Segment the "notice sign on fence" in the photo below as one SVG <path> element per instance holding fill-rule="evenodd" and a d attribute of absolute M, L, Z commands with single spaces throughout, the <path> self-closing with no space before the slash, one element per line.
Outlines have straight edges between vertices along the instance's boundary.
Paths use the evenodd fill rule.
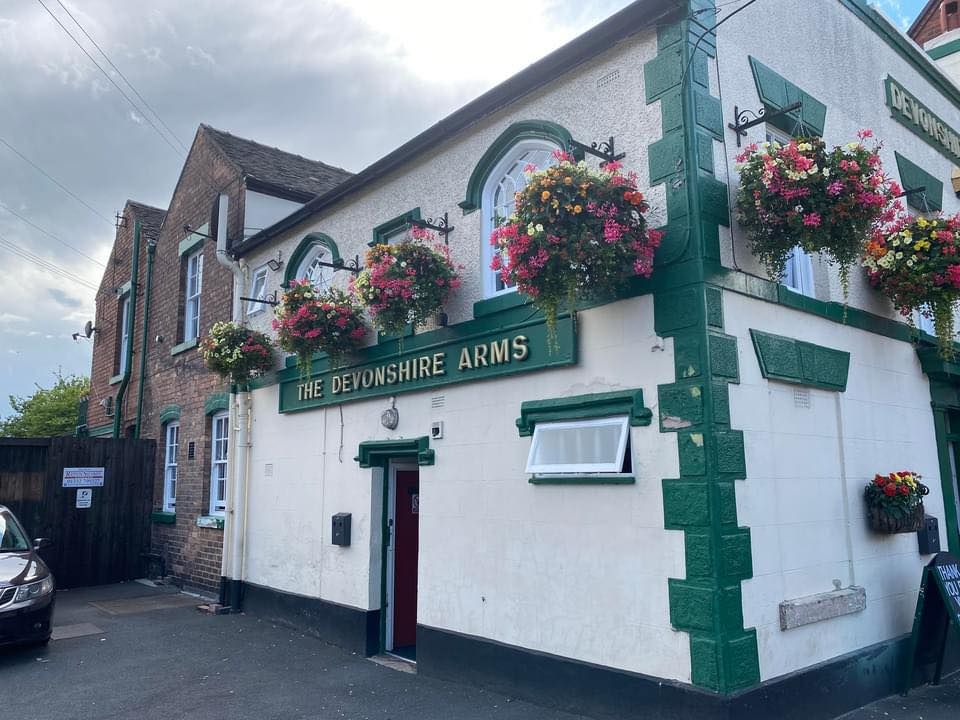
<path fill-rule="evenodd" d="M 77 488 L 76 504 L 76 508 L 81 509 L 89 509 L 92 505 L 92 498 L 93 490 L 90 488 Z"/>
<path fill-rule="evenodd" d="M 92 467 L 90 468 L 64 468 L 62 486 L 67 488 L 88 487 L 102 487 L 104 483 L 105 468 L 101 467 Z"/>

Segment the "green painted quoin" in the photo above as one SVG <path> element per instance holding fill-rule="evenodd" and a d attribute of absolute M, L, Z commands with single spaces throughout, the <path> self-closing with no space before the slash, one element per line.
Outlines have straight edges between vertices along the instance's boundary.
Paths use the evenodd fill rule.
<path fill-rule="evenodd" d="M 708 64 L 716 52 L 715 37 L 709 30 L 716 20 L 713 0 L 690 0 L 688 19 L 658 28 L 658 55 L 645 65 L 646 102 L 661 104 L 663 138 L 650 146 L 650 184 L 666 183 L 668 224 L 658 263 L 693 266 L 688 284 L 655 291 L 655 328 L 659 336 L 674 338 L 675 382 L 658 387 L 661 432 L 677 433 L 680 477 L 663 479 L 665 528 L 684 530 L 686 577 L 669 580 L 670 613 L 672 626 L 689 633 L 693 684 L 727 694 L 760 683 L 756 631 L 743 628 L 741 581 L 752 576 L 751 532 L 737 524 L 735 482 L 746 478 L 743 434 L 730 426 L 728 384 L 739 382 L 737 339 L 723 333 L 723 290 L 706 283 L 706 268 L 719 262 L 719 225 L 729 225 L 726 185 L 714 177 L 713 144 L 723 138 L 720 102 L 710 94 Z"/>

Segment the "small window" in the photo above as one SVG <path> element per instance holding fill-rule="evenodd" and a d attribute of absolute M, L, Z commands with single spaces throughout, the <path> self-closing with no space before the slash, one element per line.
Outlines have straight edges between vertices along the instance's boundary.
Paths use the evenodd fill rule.
<path fill-rule="evenodd" d="M 209 511 L 211 515 L 223 515 L 226 507 L 226 493 L 229 434 L 229 417 L 227 412 L 216 413 L 212 418 L 212 435 L 210 498 Z"/>
<path fill-rule="evenodd" d="M 797 246 L 785 264 L 785 272 L 782 284 L 790 290 L 809 297 L 814 297 L 814 291 L 812 257 L 802 248 Z M 765 126 L 767 142 L 788 145 L 792 139 L 790 135 L 770 125 Z"/>
<path fill-rule="evenodd" d="M 573 421 L 538 423 L 535 428 L 525 472 L 533 474 L 625 474 L 631 471 L 629 447 L 629 423 L 627 415 L 603 418 Z"/>
<path fill-rule="evenodd" d="M 263 266 L 255 270 L 252 277 L 249 297 L 261 301 L 266 299 L 267 273 L 267 267 Z M 253 315 L 262 311 L 267 305 L 261 302 L 247 302 L 247 315 Z"/>
<path fill-rule="evenodd" d="M 183 340 L 188 341 L 199 338 L 200 318 L 200 305 L 202 286 L 203 258 L 202 250 L 187 256 L 186 261 L 185 306 Z"/>
<path fill-rule="evenodd" d="M 118 374 L 123 375 L 127 369 L 128 354 L 130 346 L 130 296 L 128 293 L 121 301 L 119 317 L 119 335 L 120 339 L 118 369 Z"/>
<path fill-rule="evenodd" d="M 177 459 L 179 444 L 179 422 L 167 423 L 165 435 L 164 481 L 163 498 L 163 510 L 167 512 L 175 512 L 176 503 Z"/>
<path fill-rule="evenodd" d="M 929 317 L 919 310 L 914 312 L 914 319 L 917 329 L 931 335 L 935 335 L 934 321 L 933 321 L 932 317 Z"/>
<path fill-rule="evenodd" d="M 298 280 L 309 280 L 318 291 L 328 288 L 333 270 L 322 263 L 331 263 L 331 254 L 329 248 L 318 242 L 308 253 L 298 268 L 296 276 Z"/>

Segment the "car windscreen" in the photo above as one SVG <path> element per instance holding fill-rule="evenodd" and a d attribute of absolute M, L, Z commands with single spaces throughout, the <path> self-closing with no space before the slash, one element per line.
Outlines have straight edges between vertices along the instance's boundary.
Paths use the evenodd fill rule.
<path fill-rule="evenodd" d="M 5 511 L 0 511 L 0 553 L 5 552 L 17 552 L 30 550 L 30 545 L 19 526 L 10 514 Z"/>

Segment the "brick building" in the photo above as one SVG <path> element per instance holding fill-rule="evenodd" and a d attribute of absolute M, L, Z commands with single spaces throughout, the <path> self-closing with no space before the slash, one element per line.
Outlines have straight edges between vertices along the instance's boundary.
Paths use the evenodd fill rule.
<path fill-rule="evenodd" d="M 280 219 L 349 176 L 346 171 L 200 125 L 166 211 L 128 201 L 119 222 L 113 251 L 98 294 L 87 430 L 93 436 L 134 436 L 158 440 L 152 545 L 164 559 L 167 573 L 181 584 L 213 591 L 219 588 L 226 468 L 230 440 L 228 386 L 205 368 L 197 350 L 198 341 L 215 322 L 232 318 L 235 282 L 243 282 L 250 297 L 262 296 L 264 270 L 246 267 L 237 280 L 228 264 L 219 263 L 216 239 L 224 208 L 227 247 Z M 242 315 L 262 313 L 267 306 L 249 303 Z M 141 229 L 139 243 L 134 233 L 137 221 Z"/>

